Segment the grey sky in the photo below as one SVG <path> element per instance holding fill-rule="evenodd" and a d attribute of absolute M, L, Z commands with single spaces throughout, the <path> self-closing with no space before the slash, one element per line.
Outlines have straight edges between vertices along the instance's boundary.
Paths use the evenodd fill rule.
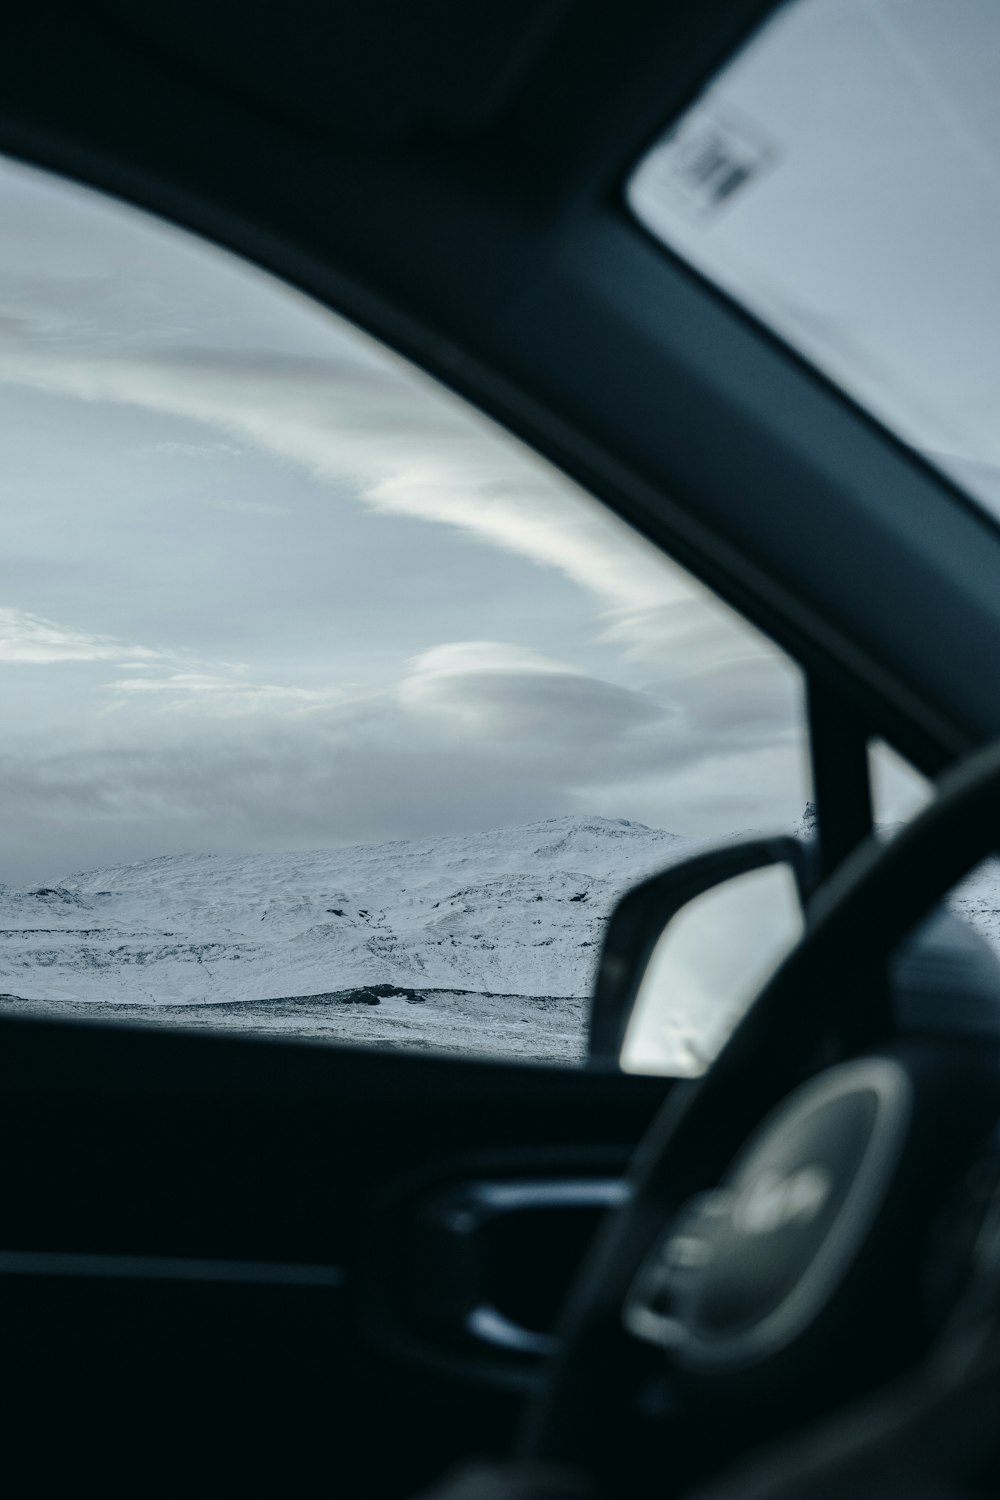
<path fill-rule="evenodd" d="M 807 796 L 801 753 L 797 678 L 760 639 L 619 523 L 482 419 L 335 318 L 256 271 L 147 217 L 17 164 L 0 162 L 0 515 L 0 671 L 5 707 L 0 735 L 0 878 L 18 884 L 112 861 L 186 850 L 271 850 L 479 828 L 576 811 L 634 818 L 687 834 L 791 822 Z"/>

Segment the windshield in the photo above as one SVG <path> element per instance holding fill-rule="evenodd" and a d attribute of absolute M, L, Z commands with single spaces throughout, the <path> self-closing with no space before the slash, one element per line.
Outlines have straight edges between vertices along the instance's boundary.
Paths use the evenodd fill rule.
<path fill-rule="evenodd" d="M 1000 255 L 1000 3 L 988 0 L 799 0 L 782 8 L 639 164 L 626 189 L 630 208 L 650 231 L 751 309 L 885 423 L 1000 516 Z"/>

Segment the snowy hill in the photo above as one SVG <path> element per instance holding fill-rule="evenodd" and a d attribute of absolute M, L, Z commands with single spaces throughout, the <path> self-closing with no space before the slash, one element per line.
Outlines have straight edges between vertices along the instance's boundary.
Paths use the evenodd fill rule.
<path fill-rule="evenodd" d="M 80 874 L 29 891 L 0 887 L 0 991 L 25 999 L 63 1003 L 196 1004 L 256 1001 L 318 995 L 372 985 L 523 996 L 584 996 L 588 993 L 604 920 L 617 895 L 640 879 L 683 855 L 691 845 L 683 838 L 622 820 L 566 817 L 492 832 L 292 854 L 247 856 L 196 855 L 172 856 Z"/>
<path fill-rule="evenodd" d="M 291 854 L 243 856 L 186 855 L 100 869 L 24 891 L 0 886 L 0 1003 L 11 1009 L 146 1021 L 168 1025 L 572 1061 L 584 1051 L 587 1003 L 605 920 L 617 897 L 642 878 L 695 851 L 698 843 L 624 820 L 566 817 L 492 832 Z M 951 904 L 1000 951 L 1000 869 L 991 860 L 953 894 Z M 677 1043 L 680 1056 L 714 1020 L 705 1015 Z M 809 810 L 796 831 L 811 836 Z"/>

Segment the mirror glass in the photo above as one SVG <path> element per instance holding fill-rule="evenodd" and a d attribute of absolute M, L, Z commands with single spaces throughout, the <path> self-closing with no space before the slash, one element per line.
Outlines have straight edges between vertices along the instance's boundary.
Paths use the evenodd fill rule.
<path fill-rule="evenodd" d="M 668 923 L 655 946 L 639 983 L 620 1058 L 623 1071 L 695 1077 L 709 1066 L 764 983 L 803 932 L 803 917 L 796 879 L 789 865 L 775 864 L 741 874 L 718 885 L 692 900 Z"/>

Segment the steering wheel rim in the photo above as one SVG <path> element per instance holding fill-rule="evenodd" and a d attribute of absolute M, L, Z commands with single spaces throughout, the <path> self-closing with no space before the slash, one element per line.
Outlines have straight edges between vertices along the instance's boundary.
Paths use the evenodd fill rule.
<path fill-rule="evenodd" d="M 1000 740 L 971 755 L 939 781 L 937 798 L 887 845 L 868 838 L 818 890 L 807 908 L 805 934 L 767 983 L 709 1070 L 697 1081 L 676 1083 L 632 1159 L 628 1201 L 605 1220 L 563 1311 L 560 1345 L 541 1393 L 529 1411 L 518 1443 L 518 1457 L 600 1471 L 607 1449 L 607 1432 L 624 1418 L 642 1371 L 652 1368 L 652 1350 L 631 1339 L 621 1320 L 626 1297 L 647 1254 L 685 1202 L 716 1184 L 753 1131 L 792 1088 L 841 1056 L 854 1056 L 893 1038 L 893 1019 L 885 966 L 895 948 L 968 871 L 1000 845 Z"/>

